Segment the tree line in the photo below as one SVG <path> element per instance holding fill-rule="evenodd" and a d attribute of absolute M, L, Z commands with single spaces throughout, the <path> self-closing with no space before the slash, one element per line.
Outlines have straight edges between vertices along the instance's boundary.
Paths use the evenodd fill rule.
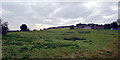
<path fill-rule="evenodd" d="M 0 34 L 5 35 L 6 35 L 9 30 L 8 27 L 8 22 L 1 22 L 1 18 L 0 21 L 0 31 L 1 33 Z M 120 22 L 113 22 L 109 24 L 104 24 L 104 29 L 109 29 L 113 28 L 116 29 L 120 29 L 120 24 L 117 24 Z M 26 24 L 22 24 L 20 27 L 21 30 L 19 31 L 30 31 Z M 75 26 L 73 25 L 68 27 L 70 27 L 70 29 L 74 29 Z M 35 31 L 36 31 L 36 29 L 32 30 Z M 120 21 L 119 18 L 118 20 Z M 62 27 L 64 27 L 63 25 Z M 56 28 L 57 28 L 57 27 L 56 26 Z M 59 28 L 59 27 L 58 26 L 58 28 Z M 48 27 L 48 29 L 49 29 L 49 28 Z"/>

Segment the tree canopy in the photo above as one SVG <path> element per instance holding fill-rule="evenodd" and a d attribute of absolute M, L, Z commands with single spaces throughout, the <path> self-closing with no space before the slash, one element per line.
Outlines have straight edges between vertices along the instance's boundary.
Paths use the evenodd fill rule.
<path fill-rule="evenodd" d="M 26 24 L 22 24 L 20 27 L 21 31 L 28 31 L 29 30 Z"/>

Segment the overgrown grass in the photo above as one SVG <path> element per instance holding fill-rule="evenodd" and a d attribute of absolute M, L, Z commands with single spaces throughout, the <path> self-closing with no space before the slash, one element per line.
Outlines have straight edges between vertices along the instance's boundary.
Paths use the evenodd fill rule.
<path fill-rule="evenodd" d="M 87 57 L 91 56 L 91 58 L 93 54 L 90 54 L 90 53 L 101 49 L 105 46 L 109 44 L 113 43 L 113 42 L 118 40 L 118 32 L 115 30 L 98 30 L 100 31 L 94 30 L 87 30 L 79 29 L 69 30 L 69 28 L 65 28 L 61 29 L 54 29 L 41 31 L 25 32 L 9 32 L 7 36 L 3 36 L 2 40 L 3 42 L 3 47 L 2 55 L 3 53 L 3 58 L 72 58 L 83 57 Z"/>

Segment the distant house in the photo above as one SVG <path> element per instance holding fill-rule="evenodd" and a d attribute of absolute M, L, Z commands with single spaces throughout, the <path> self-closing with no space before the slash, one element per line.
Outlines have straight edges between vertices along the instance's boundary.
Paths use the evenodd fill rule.
<path fill-rule="evenodd" d="M 93 24 L 94 23 L 90 24 L 80 24 L 82 23 L 76 25 L 76 27 L 80 29 L 104 29 L 104 26 L 103 25 Z"/>
<path fill-rule="evenodd" d="M 86 26 L 87 27 L 83 29 L 94 29 L 94 27 L 92 27 L 96 24 L 91 23 L 93 24 L 89 24 Z"/>
<path fill-rule="evenodd" d="M 102 25 L 95 24 L 93 27 L 93 29 L 104 29 L 104 26 Z"/>
<path fill-rule="evenodd" d="M 85 24 L 80 24 L 82 23 L 76 25 L 76 27 L 80 29 L 85 29 L 83 28 L 87 25 Z"/>
<path fill-rule="evenodd" d="M 85 29 L 93 29 L 91 28 L 93 27 L 88 25 L 83 28 Z"/>
<path fill-rule="evenodd" d="M 77 25 L 76 24 L 77 28 L 82 29 L 92 29 L 93 24 L 87 24 L 89 25 L 85 24 L 80 24 L 82 23 L 78 24 Z"/>

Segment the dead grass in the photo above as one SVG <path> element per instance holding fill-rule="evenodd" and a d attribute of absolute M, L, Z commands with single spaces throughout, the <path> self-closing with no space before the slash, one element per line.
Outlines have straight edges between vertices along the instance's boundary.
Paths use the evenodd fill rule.
<path fill-rule="evenodd" d="M 95 58 L 119 58 L 120 56 L 120 54 L 118 54 L 119 50 L 118 52 L 118 41 L 115 41 L 114 43 L 107 45 L 103 48 L 100 50 L 92 52 L 94 53 L 92 57 Z"/>

